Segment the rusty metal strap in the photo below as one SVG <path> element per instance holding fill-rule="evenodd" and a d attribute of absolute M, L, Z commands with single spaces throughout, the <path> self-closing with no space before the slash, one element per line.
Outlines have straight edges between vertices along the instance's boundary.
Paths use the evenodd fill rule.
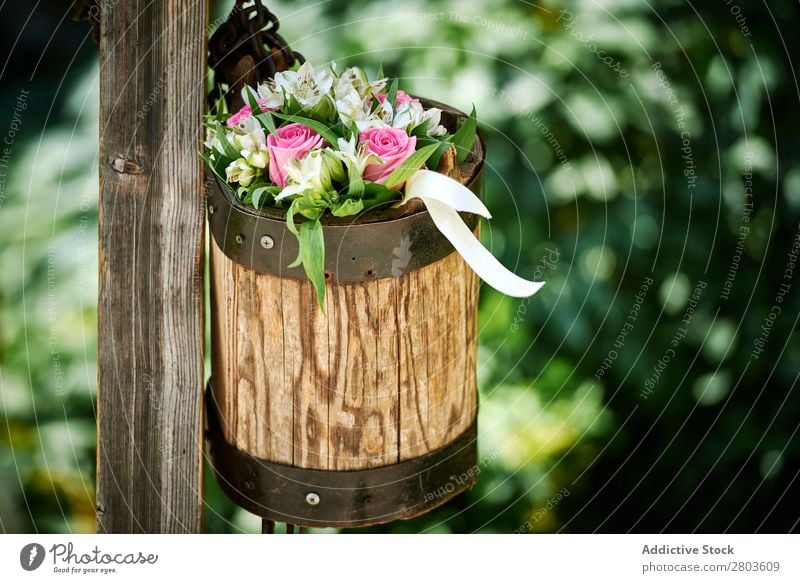
<path fill-rule="evenodd" d="M 207 436 L 210 446 L 211 462 L 222 490 L 242 508 L 269 520 L 309 526 L 342 528 L 367 526 L 420 515 L 444 503 L 456 495 L 472 487 L 478 475 L 477 456 L 477 427 L 475 422 L 461 435 L 445 447 L 397 464 L 364 470 L 334 471 L 308 469 L 279 464 L 255 457 L 239 450 L 225 440 L 220 427 L 220 423 L 209 380 L 207 395 Z"/>
<path fill-rule="evenodd" d="M 323 224 L 325 247 L 325 277 L 342 284 L 398 276 L 421 268 L 445 257 L 454 251 L 452 245 L 436 228 L 428 213 L 423 211 L 406 216 L 378 222 L 339 221 L 335 224 Z M 211 234 L 219 247 L 227 257 L 248 268 L 259 272 L 297 279 L 307 279 L 302 267 L 288 268 L 298 255 L 299 250 L 297 238 L 289 231 L 284 219 L 279 216 L 272 216 L 241 204 L 227 186 L 218 179 L 209 191 L 208 211 Z M 463 214 L 464 218 L 470 228 L 474 229 L 479 219 L 474 215 Z"/>

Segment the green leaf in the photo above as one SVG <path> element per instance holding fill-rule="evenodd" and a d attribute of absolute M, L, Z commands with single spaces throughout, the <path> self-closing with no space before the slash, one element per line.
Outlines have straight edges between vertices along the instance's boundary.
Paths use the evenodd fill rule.
<path fill-rule="evenodd" d="M 382 184 L 368 181 L 365 185 L 364 195 L 362 199 L 364 205 L 364 209 L 371 209 L 395 200 L 401 200 L 402 194 L 398 189 L 389 189 Z"/>
<path fill-rule="evenodd" d="M 302 111 L 302 106 L 296 98 L 295 96 L 290 94 L 287 98 L 282 109 L 284 113 L 291 115 L 296 114 Z"/>
<path fill-rule="evenodd" d="M 297 235 L 300 249 L 297 259 L 288 267 L 296 267 L 302 263 L 305 272 L 315 289 L 319 304 L 324 312 L 325 284 L 324 261 L 324 237 L 322 225 L 319 220 L 302 222 Z"/>
<path fill-rule="evenodd" d="M 309 118 L 297 115 L 291 115 L 273 112 L 272 115 L 286 121 L 301 123 L 312 129 L 322 136 L 329 144 L 336 145 L 339 137 L 330 127 L 325 124 Z"/>
<path fill-rule="evenodd" d="M 346 199 L 334 208 L 331 211 L 334 216 L 341 217 L 355 215 L 362 211 L 364 207 L 364 202 L 360 199 Z"/>
<path fill-rule="evenodd" d="M 398 88 L 398 81 L 395 77 L 390 83 L 386 98 L 391 105 L 391 106 L 394 111 L 396 104 L 396 99 Z"/>
<path fill-rule="evenodd" d="M 271 112 L 263 112 L 255 117 L 270 134 L 275 134 L 276 130 L 276 126 L 273 119 Z"/>
<path fill-rule="evenodd" d="M 228 165 L 223 162 L 223 160 L 215 161 L 211 159 L 209 155 L 205 153 L 201 153 L 200 156 L 204 160 L 206 164 L 212 171 L 217 178 L 224 183 L 228 183 L 224 175 L 224 167 L 222 172 L 220 172 L 219 167 Z"/>
<path fill-rule="evenodd" d="M 257 209 L 261 208 L 268 199 L 268 198 L 276 195 L 281 189 L 275 185 L 265 185 L 252 189 L 251 194 L 252 205 Z"/>
<path fill-rule="evenodd" d="M 220 91 L 220 96 L 215 99 L 213 104 L 210 109 L 210 112 L 213 117 L 218 118 L 228 113 L 227 107 L 227 103 L 225 99 L 222 91 Z"/>
<path fill-rule="evenodd" d="M 463 162 L 467 157 L 471 151 L 474 142 L 477 129 L 477 123 L 475 106 L 473 105 L 470 115 L 452 137 L 452 141 L 456 148 L 457 159 L 459 163 Z"/>
<path fill-rule="evenodd" d="M 287 227 L 296 237 L 299 236 L 298 230 L 294 222 L 294 216 L 296 212 L 299 199 L 295 199 L 290 206 L 287 211 L 286 217 L 286 221 Z"/>
<path fill-rule="evenodd" d="M 351 176 L 347 193 L 349 197 L 359 198 L 363 197 L 364 191 L 364 179 L 360 176 Z"/>
<path fill-rule="evenodd" d="M 426 119 L 420 124 L 412 129 L 409 135 L 420 137 L 426 137 L 430 124 L 430 119 Z"/>
<path fill-rule="evenodd" d="M 260 105 L 259 107 L 257 96 L 256 96 L 252 87 L 247 86 L 246 89 L 247 99 L 247 103 L 251 109 L 251 115 L 255 116 L 260 110 Z"/>
<path fill-rule="evenodd" d="M 227 134 L 231 131 L 227 127 L 223 129 L 221 124 L 217 123 L 215 129 L 224 151 L 224 155 L 232 161 L 241 157 L 241 153 L 233 146 L 227 138 Z"/>
<path fill-rule="evenodd" d="M 379 80 L 384 78 L 384 73 L 383 64 L 381 63 L 378 68 L 376 79 Z"/>
<path fill-rule="evenodd" d="M 451 147 L 452 145 L 450 141 L 453 136 L 445 136 L 441 138 L 427 136 L 417 139 L 417 144 L 420 145 L 437 144 L 437 149 L 426 162 L 427 167 L 432 170 L 436 170 L 438 168 L 441 157 L 447 149 Z"/>
<path fill-rule="evenodd" d="M 390 190 L 400 186 L 416 172 L 436 150 L 440 146 L 437 144 L 431 144 L 416 151 L 404 161 L 393 171 L 389 175 L 383 183 Z"/>
<path fill-rule="evenodd" d="M 326 95 L 313 107 L 304 109 L 304 115 L 308 117 L 321 122 L 324 123 L 330 120 L 337 112 L 334 103 L 330 97 Z"/>

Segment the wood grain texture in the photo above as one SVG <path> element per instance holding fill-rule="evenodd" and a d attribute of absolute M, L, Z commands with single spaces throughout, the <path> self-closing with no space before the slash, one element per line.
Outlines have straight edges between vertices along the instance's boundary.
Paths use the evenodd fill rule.
<path fill-rule="evenodd" d="M 110 7 L 100 4 L 100 125 L 99 298 L 97 527 L 100 532 L 199 532 L 201 528 L 202 486 L 203 296 L 203 212 L 202 207 L 201 126 L 205 85 L 205 0 L 120 0 Z M 218 365 L 231 367 L 230 355 L 220 355 Z"/>
<path fill-rule="evenodd" d="M 268 460 L 307 468 L 343 470 L 384 466 L 424 454 L 447 444 L 469 427 L 476 414 L 476 330 L 478 279 L 456 252 L 429 266 L 396 277 L 344 285 L 328 282 L 326 289 L 326 317 L 316 305 L 311 283 L 254 272 L 228 259 L 212 239 L 212 349 L 214 353 L 213 384 L 226 439 L 242 450 Z"/>

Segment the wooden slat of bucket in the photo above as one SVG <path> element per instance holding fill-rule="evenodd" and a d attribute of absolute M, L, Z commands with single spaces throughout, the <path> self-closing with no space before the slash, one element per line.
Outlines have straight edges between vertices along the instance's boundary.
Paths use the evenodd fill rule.
<path fill-rule="evenodd" d="M 328 285 L 330 349 L 331 364 L 329 378 L 329 411 L 330 469 L 343 470 L 386 465 L 397 462 L 397 432 L 398 416 L 396 332 L 395 280 L 387 279 L 343 286 Z"/>
<path fill-rule="evenodd" d="M 216 301 L 213 316 L 214 338 L 226 338 L 215 346 L 214 385 L 226 438 L 240 449 L 269 460 L 308 468 L 340 470 L 384 466 L 424 454 L 448 443 L 467 428 L 475 416 L 475 318 L 477 279 L 457 254 L 399 277 L 346 285 L 327 284 L 327 316 L 318 309 L 310 283 L 253 272 L 227 259 L 212 240 L 212 266 L 216 297 L 232 293 L 236 301 L 221 305 Z"/>

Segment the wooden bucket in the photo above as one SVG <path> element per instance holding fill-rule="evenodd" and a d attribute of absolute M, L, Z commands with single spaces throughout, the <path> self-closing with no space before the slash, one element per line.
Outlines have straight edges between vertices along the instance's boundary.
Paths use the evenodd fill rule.
<path fill-rule="evenodd" d="M 207 410 L 212 462 L 222 489 L 240 506 L 266 519 L 310 526 L 355 527 L 413 517 L 439 505 L 473 485 L 476 474 L 476 367 L 478 278 L 434 226 L 425 208 L 372 211 L 355 220 L 331 219 L 324 223 L 326 250 L 326 314 L 319 309 L 314 291 L 301 268 L 287 269 L 297 254 L 297 243 L 280 214 L 243 207 L 225 185 L 217 182 L 209 194 L 208 208 L 211 237 L 211 293 L 212 369 Z M 480 196 L 484 144 L 478 138 L 469 159 L 460 167 L 463 182 Z M 452 126 L 462 113 L 436 103 L 444 110 L 443 123 Z M 464 213 L 463 217 L 477 232 L 478 218 Z"/>

